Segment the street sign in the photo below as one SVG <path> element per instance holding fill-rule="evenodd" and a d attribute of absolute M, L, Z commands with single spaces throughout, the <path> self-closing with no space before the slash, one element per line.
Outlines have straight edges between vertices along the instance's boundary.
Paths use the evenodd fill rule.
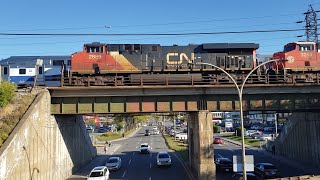
<path fill-rule="evenodd" d="M 238 156 L 234 155 L 233 158 L 233 171 L 236 172 L 242 172 L 243 170 L 243 165 L 242 156 Z M 253 155 L 246 155 L 246 172 L 253 172 L 254 170 L 254 159 Z"/>

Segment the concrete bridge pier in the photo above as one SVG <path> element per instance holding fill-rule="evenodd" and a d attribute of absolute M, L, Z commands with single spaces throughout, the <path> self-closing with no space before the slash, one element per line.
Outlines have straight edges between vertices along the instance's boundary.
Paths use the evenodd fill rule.
<path fill-rule="evenodd" d="M 189 153 L 189 163 L 194 174 L 196 174 L 197 179 L 202 180 L 209 180 L 216 179 L 216 172 L 213 160 L 214 156 L 213 141 L 213 133 L 212 114 L 208 111 L 199 111 L 197 112 L 193 112 L 189 113 L 188 125 Z"/>

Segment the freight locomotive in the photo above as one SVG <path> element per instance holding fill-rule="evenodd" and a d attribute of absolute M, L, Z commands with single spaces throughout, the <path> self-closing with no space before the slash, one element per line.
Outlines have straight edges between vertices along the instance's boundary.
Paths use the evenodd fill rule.
<path fill-rule="evenodd" d="M 64 86 L 93 86 L 142 85 L 194 84 L 195 83 L 200 84 L 206 82 L 211 82 L 216 81 L 218 76 L 220 81 L 229 81 L 227 76 L 221 76 L 222 72 L 211 66 L 207 65 L 198 65 L 199 62 L 212 64 L 224 69 L 226 71 L 234 74 L 235 79 L 243 79 L 243 75 L 255 68 L 257 64 L 256 57 L 256 51 L 260 45 L 253 43 L 212 43 L 196 45 L 179 46 L 175 45 L 171 46 L 162 46 L 158 44 L 111 44 L 92 43 L 84 45 L 83 51 L 71 55 L 71 69 L 65 70 L 63 76 L 61 84 Z"/>

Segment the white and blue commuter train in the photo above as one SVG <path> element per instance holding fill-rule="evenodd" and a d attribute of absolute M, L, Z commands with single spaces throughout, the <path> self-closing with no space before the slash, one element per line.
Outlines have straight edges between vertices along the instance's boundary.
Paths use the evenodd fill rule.
<path fill-rule="evenodd" d="M 69 69 L 71 64 L 70 56 L 11 56 L 11 57 L 1 60 L 0 63 L 1 70 L 0 73 L 2 80 L 11 82 L 19 86 L 33 86 L 34 84 L 35 77 L 37 70 L 37 60 L 43 62 L 38 66 L 37 85 L 54 86 L 60 86 L 61 69 L 63 64 L 66 65 L 66 69 Z"/>

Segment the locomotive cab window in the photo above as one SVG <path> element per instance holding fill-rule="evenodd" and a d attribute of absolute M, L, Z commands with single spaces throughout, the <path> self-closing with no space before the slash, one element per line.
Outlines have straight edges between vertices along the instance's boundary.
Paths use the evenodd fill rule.
<path fill-rule="evenodd" d="M 290 44 L 292 45 L 288 45 L 284 47 L 284 52 L 288 52 L 296 49 L 296 45 L 294 44 Z"/>
<path fill-rule="evenodd" d="M 312 44 L 301 44 L 297 45 L 299 46 L 299 51 L 314 51 L 314 45 Z"/>
<path fill-rule="evenodd" d="M 88 46 L 86 47 L 87 53 L 103 53 L 103 46 L 99 47 L 92 47 Z"/>
<path fill-rule="evenodd" d="M 26 69 L 19 69 L 19 74 L 26 74 Z"/>

